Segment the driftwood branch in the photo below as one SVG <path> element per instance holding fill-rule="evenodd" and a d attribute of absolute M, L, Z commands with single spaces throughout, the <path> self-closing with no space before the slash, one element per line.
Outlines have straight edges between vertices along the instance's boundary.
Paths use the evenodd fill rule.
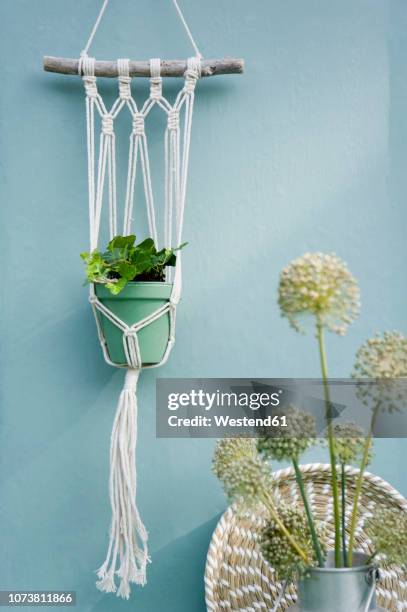
<path fill-rule="evenodd" d="M 204 77 L 227 74 L 239 74 L 243 72 L 244 68 L 244 59 L 228 58 L 216 59 L 202 60 L 202 69 L 201 75 Z M 78 75 L 78 70 L 79 60 L 75 59 L 47 56 L 44 57 L 43 66 L 45 71 L 69 75 Z M 187 67 L 186 61 L 182 60 L 161 60 L 161 75 L 167 77 L 182 77 Z M 95 75 L 103 77 L 118 77 L 117 61 L 103 61 L 95 61 Z M 150 66 L 149 61 L 131 61 L 129 63 L 129 68 L 130 76 L 135 77 L 150 77 Z"/>

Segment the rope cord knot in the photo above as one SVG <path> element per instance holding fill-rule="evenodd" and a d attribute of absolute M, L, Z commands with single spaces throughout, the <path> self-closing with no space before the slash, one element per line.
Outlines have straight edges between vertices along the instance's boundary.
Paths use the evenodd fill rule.
<path fill-rule="evenodd" d="M 178 130 L 179 128 L 179 111 L 176 109 L 171 109 L 168 114 L 168 129 L 171 130 Z"/>
<path fill-rule="evenodd" d="M 132 338 L 137 337 L 137 331 L 133 328 L 126 328 L 123 332 L 124 336 L 127 338 Z"/>
<path fill-rule="evenodd" d="M 98 94 L 96 84 L 96 77 L 94 76 L 84 76 L 83 79 L 86 94 L 89 98 L 93 98 L 97 97 Z"/>
<path fill-rule="evenodd" d="M 184 74 L 185 82 L 183 89 L 185 93 L 190 94 L 194 92 L 197 80 L 201 77 L 201 61 L 200 57 L 192 57 L 187 59 L 187 69 Z"/>
<path fill-rule="evenodd" d="M 95 58 L 87 56 L 86 52 L 82 52 L 79 59 L 78 68 L 78 73 L 82 78 L 85 88 L 86 95 L 91 98 L 95 98 L 98 94 L 96 84 L 96 78 L 94 72 L 95 62 Z"/>
<path fill-rule="evenodd" d="M 158 58 L 151 58 L 150 61 L 150 75 L 151 73 L 150 82 L 150 95 L 151 99 L 156 100 L 161 99 L 162 95 L 162 79 L 160 75 L 161 73 L 161 60 Z"/>
<path fill-rule="evenodd" d="M 131 97 L 131 78 L 129 75 L 129 60 L 125 58 L 119 58 L 117 61 L 118 72 L 119 92 L 119 97 L 124 100 L 129 100 Z"/>
<path fill-rule="evenodd" d="M 102 116 L 102 131 L 104 135 L 111 136 L 114 134 L 113 127 L 113 118 L 111 114 L 107 113 Z"/>
<path fill-rule="evenodd" d="M 162 78 L 160 77 L 151 77 L 150 80 L 150 95 L 151 99 L 156 100 L 157 100 L 161 99 L 162 95 Z"/>
<path fill-rule="evenodd" d="M 126 77 L 122 76 L 124 77 L 119 77 L 119 95 L 121 99 L 128 100 L 131 98 L 131 86 L 130 88 L 131 81 L 131 77 Z"/>
<path fill-rule="evenodd" d="M 144 125 L 144 117 L 142 113 L 138 112 L 133 115 L 133 134 L 140 136 L 142 136 L 145 134 Z"/>

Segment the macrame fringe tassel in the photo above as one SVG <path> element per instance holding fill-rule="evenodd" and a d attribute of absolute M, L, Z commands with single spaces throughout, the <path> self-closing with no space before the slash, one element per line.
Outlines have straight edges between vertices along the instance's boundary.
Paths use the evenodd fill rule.
<path fill-rule="evenodd" d="M 109 491 L 112 514 L 109 545 L 106 560 L 97 572 L 99 579 L 96 584 L 97 588 L 104 592 L 117 592 L 117 596 L 128 599 L 130 595 L 130 582 L 142 585 L 146 584 L 146 566 L 149 561 L 147 543 L 148 535 L 140 517 L 136 504 L 136 452 L 137 430 L 137 400 L 136 393 L 139 369 L 127 369 L 124 386 L 120 395 L 112 431 L 110 451 L 110 468 Z M 120 580 L 118 589 L 115 580 L 116 574 Z"/>

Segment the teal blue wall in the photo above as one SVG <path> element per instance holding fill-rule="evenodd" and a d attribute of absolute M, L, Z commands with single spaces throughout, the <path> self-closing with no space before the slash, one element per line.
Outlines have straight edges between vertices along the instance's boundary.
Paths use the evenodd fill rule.
<path fill-rule="evenodd" d="M 96 591 L 92 572 L 104 558 L 109 513 L 107 487 L 109 434 L 123 375 L 103 363 L 87 298 L 78 253 L 88 245 L 83 97 L 80 81 L 41 72 L 43 53 L 76 57 L 82 47 L 99 3 L 94 0 L 2 0 L 0 4 L 2 77 L 0 125 L 1 149 L 1 375 L 1 558 L 0 587 L 4 589 L 77 589 L 80 612 L 136 609 L 145 612 L 199 612 L 204 610 L 202 573 L 209 536 L 226 502 L 210 471 L 213 441 L 156 440 L 154 394 L 156 376 L 316 376 L 319 370 L 313 338 L 295 335 L 278 315 L 276 289 L 280 267 L 307 250 L 335 251 L 346 260 L 362 286 L 363 314 L 345 338 L 331 337 L 328 344 L 331 375 L 348 376 L 357 345 L 377 330 L 406 329 L 405 238 L 407 183 L 407 3 L 403 0 L 261 0 L 183 1 L 186 13 L 206 56 L 238 55 L 246 58 L 246 75 L 206 80 L 199 84 L 194 128 L 185 236 L 191 242 L 185 255 L 184 299 L 179 310 L 177 343 L 169 363 L 159 371 L 144 372 L 140 385 L 139 471 L 141 512 L 150 532 L 152 560 L 147 587 L 134 590 L 130 604 Z M 113 0 L 93 49 L 97 57 L 185 57 L 190 50 L 168 0 Z M 377 447 L 373 469 L 407 494 L 404 441 L 382 441 Z"/>

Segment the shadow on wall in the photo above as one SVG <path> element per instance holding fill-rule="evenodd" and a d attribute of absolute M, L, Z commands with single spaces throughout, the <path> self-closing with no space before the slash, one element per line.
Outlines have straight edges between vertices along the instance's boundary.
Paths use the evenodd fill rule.
<path fill-rule="evenodd" d="M 153 554 L 153 561 L 148 570 L 148 584 L 145 588 L 133 587 L 130 602 L 140 610 L 150 610 L 156 612 L 178 612 L 186 607 L 184 602 L 188 601 L 188 611 L 193 612 L 207 612 L 204 597 L 204 583 L 203 579 L 208 545 L 213 531 L 219 519 L 219 514 L 212 519 L 180 538 L 174 540 L 169 544 Z M 90 610 L 97 612 L 113 612 L 117 610 L 129 610 L 129 603 L 114 596 L 104 595 Z"/>

